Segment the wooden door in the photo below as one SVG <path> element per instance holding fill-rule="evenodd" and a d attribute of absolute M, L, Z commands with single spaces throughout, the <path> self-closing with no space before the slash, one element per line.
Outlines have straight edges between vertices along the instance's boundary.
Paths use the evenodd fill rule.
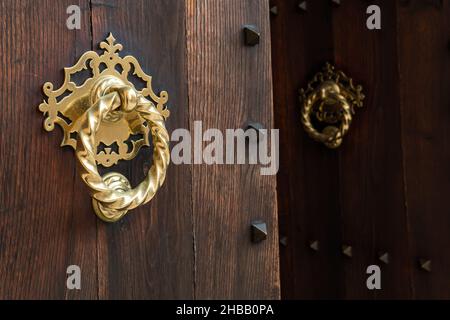
<path fill-rule="evenodd" d="M 275 176 L 263 176 L 251 165 L 170 165 L 165 184 L 150 203 L 135 210 L 118 223 L 107 224 L 97 219 L 93 212 L 89 195 L 76 170 L 76 160 L 72 149 L 59 147 L 61 133 L 56 131 L 49 134 L 44 131 L 38 106 L 43 100 L 42 85 L 47 81 L 62 84 L 64 67 L 72 66 L 85 51 L 98 49 L 98 45 L 111 31 L 124 48 L 123 54 L 134 54 L 145 71 L 152 75 L 155 91 L 168 90 L 171 116 L 166 124 L 169 132 L 177 128 L 192 129 L 194 121 L 202 121 L 205 127 L 222 129 L 243 127 L 248 120 L 258 121 L 268 128 L 273 127 L 269 7 L 268 1 L 214 0 L 99 0 L 58 1 L 0 0 L 1 46 L 0 98 L 2 109 L 0 125 L 0 298 L 75 299 L 136 299 L 249 298 L 273 299 L 279 297 L 278 244 Z M 143 150 L 134 160 L 120 164 L 115 168 L 130 178 L 134 184 L 142 180 L 148 168 L 151 151 Z M 250 223 L 256 219 L 266 221 L 268 228 L 268 239 L 259 245 L 250 242 Z M 257 25 L 262 34 L 259 46 L 245 47 L 242 37 L 242 27 L 245 23 Z M 81 30 L 70 30 L 66 27 L 67 9 L 73 3 L 81 8 Z M 81 290 L 66 289 L 67 267 L 74 264 L 81 268 Z"/>
<path fill-rule="evenodd" d="M 450 3 L 446 1 L 413 0 L 409 1 L 340 1 L 340 5 L 327 0 L 307 1 L 307 11 L 300 9 L 296 0 L 274 1 L 270 4 L 279 12 L 271 18 L 274 72 L 274 107 L 276 126 L 280 128 L 280 139 L 287 148 L 281 148 L 278 181 L 280 236 L 287 245 L 280 248 L 282 296 L 286 298 L 371 298 L 397 299 L 418 298 L 450 298 L 450 256 L 447 251 L 450 243 L 450 218 L 447 200 L 450 189 L 449 143 L 450 97 L 450 56 L 448 47 L 450 32 Z M 298 92 L 327 61 L 333 62 L 364 87 L 366 97 L 363 108 L 358 111 L 342 146 L 337 150 L 330 150 L 310 139 L 301 126 Z M 366 25 L 367 7 L 374 4 L 381 8 L 382 30 L 369 30 Z M 381 290 L 368 290 L 366 268 L 370 265 L 381 266 Z M 341 250 L 344 245 L 353 247 L 353 257 L 346 257 Z M 390 256 L 388 265 L 379 258 L 385 252 Z M 308 246 L 316 240 L 320 245 L 317 252 Z"/>

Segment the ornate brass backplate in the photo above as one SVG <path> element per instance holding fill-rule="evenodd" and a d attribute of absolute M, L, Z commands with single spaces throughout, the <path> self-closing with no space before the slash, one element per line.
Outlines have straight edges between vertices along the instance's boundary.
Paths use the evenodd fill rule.
<path fill-rule="evenodd" d="M 353 80 L 345 75 L 342 71 L 335 71 L 335 69 L 331 64 L 327 63 L 322 72 L 317 73 L 312 80 L 308 83 L 307 88 L 300 90 L 300 100 L 302 104 L 302 123 L 307 134 L 315 140 L 324 144 L 328 147 L 333 149 L 340 146 L 351 125 L 353 115 L 355 114 L 355 107 L 362 107 L 365 96 L 362 92 L 362 86 L 353 84 Z M 321 132 L 313 126 L 312 114 L 316 121 L 325 125 L 325 127 Z"/>
<path fill-rule="evenodd" d="M 111 33 L 105 41 L 100 43 L 100 47 L 104 52 L 100 55 L 93 51 L 85 52 L 75 65 L 65 69 L 64 84 L 55 91 L 51 82 L 44 83 L 43 91 L 47 97 L 38 109 L 45 114 L 44 129 L 51 132 L 57 123 L 63 130 L 64 137 L 61 145 L 74 147 L 80 166 L 80 171 L 82 178 L 89 188 L 93 199 L 94 208 L 98 216 L 106 221 L 116 221 L 125 215 L 127 211 L 149 201 L 163 182 L 169 161 L 168 135 L 163 122 L 170 116 L 165 104 L 168 100 L 168 94 L 165 90 L 158 95 L 153 92 L 150 76 L 145 73 L 134 56 L 119 57 L 123 45 L 115 43 L 115 39 Z M 132 189 L 127 179 L 114 171 L 101 178 L 98 172 L 97 164 L 108 168 L 122 160 L 134 159 L 142 146 L 150 146 L 149 134 L 152 134 L 154 148 L 153 157 L 153 165 L 144 181 L 137 187 Z M 91 75 L 78 86 L 72 78 L 83 71 L 90 71 Z M 129 79 L 134 76 L 146 83 L 142 90 L 137 90 Z"/>

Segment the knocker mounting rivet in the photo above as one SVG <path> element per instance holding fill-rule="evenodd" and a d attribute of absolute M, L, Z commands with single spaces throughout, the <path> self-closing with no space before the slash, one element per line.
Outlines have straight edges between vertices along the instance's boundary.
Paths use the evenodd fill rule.
<path fill-rule="evenodd" d="M 362 86 L 353 84 L 353 80 L 345 75 L 342 71 L 335 71 L 335 69 L 331 64 L 327 63 L 322 72 L 317 73 L 314 77 L 312 81 L 308 83 L 307 88 L 300 90 L 300 100 L 302 104 L 301 117 L 303 126 L 308 135 L 315 140 L 324 144 L 329 148 L 334 149 L 340 146 L 351 125 L 353 115 L 355 114 L 355 107 L 359 108 L 363 106 L 364 95 L 362 92 Z M 316 126 L 322 126 L 322 129 L 316 129 Z"/>
<path fill-rule="evenodd" d="M 113 222 L 122 218 L 128 211 L 146 203 L 152 199 L 165 180 L 166 172 L 170 159 L 168 133 L 165 127 L 165 121 L 169 115 L 166 105 L 169 95 L 164 91 L 158 95 L 153 92 L 150 76 L 144 73 L 138 61 L 132 56 L 120 57 L 118 52 L 122 50 L 122 45 L 115 43 L 115 38 L 110 34 L 106 41 L 99 44 L 104 53 L 100 55 L 93 51 L 85 52 L 73 67 L 65 68 L 65 77 L 63 85 L 57 90 L 53 90 L 53 84 L 49 82 L 45 83 L 43 89 L 47 99 L 39 105 L 39 109 L 45 115 L 44 130 L 53 131 L 56 123 L 63 129 L 64 137 L 61 146 L 71 146 L 76 152 L 81 178 L 89 188 L 95 213 L 104 221 Z M 133 189 L 127 178 L 116 172 L 110 172 L 101 177 L 97 166 L 110 167 L 122 160 L 131 160 L 137 155 L 141 147 L 150 145 L 149 134 L 151 134 L 153 145 L 153 163 L 145 179 Z M 91 74 L 80 83 L 76 83 L 73 76 L 80 75 L 87 70 Z M 145 85 L 139 91 L 132 82 L 132 77 L 137 78 Z"/>

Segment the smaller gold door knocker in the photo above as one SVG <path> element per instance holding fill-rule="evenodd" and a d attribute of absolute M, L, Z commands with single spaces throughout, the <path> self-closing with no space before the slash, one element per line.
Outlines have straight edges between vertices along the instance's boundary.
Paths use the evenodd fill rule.
<path fill-rule="evenodd" d="M 152 78 L 143 72 L 139 63 L 133 56 L 120 57 L 118 52 L 122 50 L 122 44 L 115 44 L 115 38 L 110 34 L 106 41 L 100 43 L 100 48 L 105 51 L 100 55 L 93 51 L 85 52 L 73 67 L 65 68 L 65 77 L 63 85 L 58 90 L 53 90 L 53 84 L 49 82 L 45 83 L 43 89 L 47 99 L 39 105 L 39 109 L 45 116 L 44 129 L 52 132 L 57 123 L 63 130 L 64 136 L 61 146 L 70 146 L 75 149 L 81 177 L 90 190 L 94 210 L 98 217 L 107 222 L 118 221 L 130 210 L 150 201 L 164 182 L 170 158 L 169 145 L 169 136 L 164 124 L 170 114 L 165 105 L 168 100 L 168 94 L 164 90 L 159 96 L 154 93 L 151 83 Z M 127 178 L 119 173 L 111 172 L 101 176 L 97 166 L 110 167 L 121 160 L 131 160 L 136 156 L 141 147 L 150 145 L 149 133 L 152 137 L 153 147 L 153 163 L 145 179 L 137 187 L 132 188 Z M 76 83 L 74 79 L 84 71 L 89 71 L 90 75 L 80 83 Z M 139 91 L 132 82 L 132 77 L 139 79 L 145 85 Z"/>
<path fill-rule="evenodd" d="M 362 107 L 364 98 L 362 91 L 362 86 L 353 84 L 353 80 L 345 75 L 342 71 L 335 71 L 335 69 L 331 64 L 327 63 L 322 72 L 317 73 L 314 77 L 312 81 L 308 83 L 306 90 L 300 89 L 300 100 L 302 104 L 301 118 L 304 129 L 311 138 L 322 143 L 329 148 L 334 149 L 340 146 L 351 125 L 353 115 L 355 114 L 355 107 Z M 315 128 L 319 126 L 323 127 L 320 130 Z"/>

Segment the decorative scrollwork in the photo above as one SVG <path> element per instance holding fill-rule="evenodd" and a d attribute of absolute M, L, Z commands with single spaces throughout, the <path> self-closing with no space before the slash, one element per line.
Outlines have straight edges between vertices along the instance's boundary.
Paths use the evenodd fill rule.
<path fill-rule="evenodd" d="M 54 90 L 53 84 L 49 82 L 45 83 L 43 90 L 48 99 L 39 105 L 39 109 L 46 117 L 44 123 L 44 130 L 53 131 L 56 123 L 63 129 L 64 135 L 61 146 L 70 146 L 75 149 L 77 145 L 76 134 L 79 130 L 80 124 L 77 120 L 90 106 L 87 96 L 89 89 L 101 76 L 114 76 L 122 80 L 126 84 L 135 87 L 130 80 L 131 76 L 135 76 L 147 84 L 142 90 L 138 91 L 141 95 L 150 99 L 151 103 L 155 104 L 156 108 L 166 120 L 170 114 L 165 104 L 169 101 L 167 91 L 162 91 L 159 96 L 152 90 L 152 77 L 144 73 L 138 61 L 132 56 L 120 57 L 119 53 L 123 48 L 121 44 L 116 44 L 114 36 L 110 34 L 106 40 L 99 44 L 104 53 L 100 55 L 93 51 L 85 52 L 75 65 L 64 69 L 65 75 L 63 85 L 58 89 Z M 135 113 L 125 114 L 118 113 L 109 115 L 97 133 L 96 142 L 98 151 L 96 155 L 96 162 L 102 166 L 109 167 L 115 164 L 120 160 L 130 160 L 136 156 L 142 146 L 149 146 L 149 130 L 146 122 Z M 93 74 L 78 86 L 72 78 L 84 71 L 89 71 Z M 120 126 L 121 135 L 116 135 Z M 130 138 L 139 136 L 136 140 Z M 131 148 L 127 147 L 131 143 Z"/>
<path fill-rule="evenodd" d="M 63 84 L 58 90 L 53 90 L 53 84 L 48 82 L 43 86 L 47 100 L 40 104 L 39 110 L 45 114 L 44 128 L 48 131 L 53 131 L 57 123 L 64 131 L 63 145 L 69 145 L 76 150 L 81 178 L 89 188 L 95 212 L 103 221 L 112 222 L 119 220 L 130 210 L 146 203 L 152 199 L 165 180 L 166 172 L 170 160 L 169 143 L 169 136 L 164 123 L 170 113 L 165 106 L 169 95 L 164 91 L 158 96 L 152 91 L 151 78 L 143 72 L 137 60 L 131 56 L 121 58 L 117 53 L 122 50 L 122 45 L 116 44 L 114 37 L 110 34 L 106 42 L 101 42 L 100 46 L 105 52 L 100 56 L 92 51 L 85 53 L 73 67 L 65 69 L 65 79 Z M 133 189 L 127 178 L 117 172 L 110 172 L 102 177 L 99 173 L 97 165 L 111 166 L 121 160 L 129 160 L 136 156 L 140 148 L 150 144 L 149 135 L 151 135 L 153 143 L 153 163 L 145 179 Z M 80 72 L 88 69 L 92 72 L 92 76 L 86 79 L 78 87 L 71 77 Z M 146 83 L 146 87 L 138 91 L 129 78 L 132 69 L 133 74 Z"/>

